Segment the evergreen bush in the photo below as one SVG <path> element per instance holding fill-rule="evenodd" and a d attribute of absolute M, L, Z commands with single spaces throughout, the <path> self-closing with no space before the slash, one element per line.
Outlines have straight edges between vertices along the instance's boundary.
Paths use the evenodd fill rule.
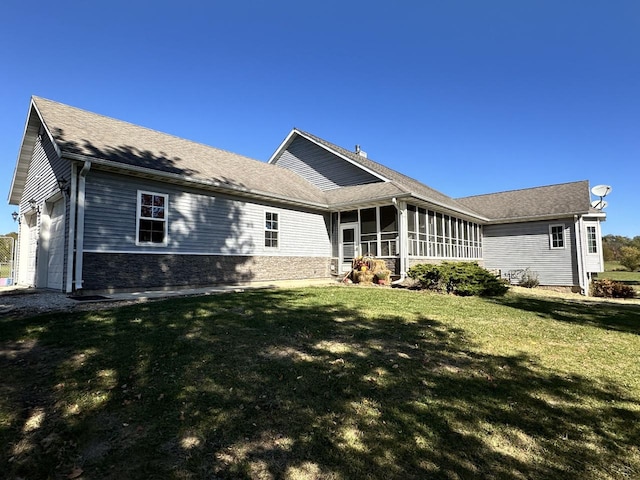
<path fill-rule="evenodd" d="M 407 272 L 409 277 L 417 280 L 420 284 L 421 288 L 444 293 L 450 293 L 462 296 L 476 295 L 481 296 L 495 296 L 504 295 L 508 289 L 506 283 L 474 262 L 444 262 L 438 265 L 424 264 L 419 264 L 412 267 Z"/>

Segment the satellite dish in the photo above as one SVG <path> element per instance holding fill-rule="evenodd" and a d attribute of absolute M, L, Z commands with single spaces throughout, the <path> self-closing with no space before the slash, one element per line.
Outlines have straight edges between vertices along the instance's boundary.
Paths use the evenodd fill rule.
<path fill-rule="evenodd" d="M 607 195 L 612 191 L 612 187 L 608 185 L 595 185 L 591 190 L 592 194 L 596 196 L 603 197 Z"/>
<path fill-rule="evenodd" d="M 599 200 L 595 200 L 591 202 L 591 203 L 592 208 L 599 209 L 597 210 L 602 210 L 607 207 L 608 203 L 607 201 L 601 199 Z"/>

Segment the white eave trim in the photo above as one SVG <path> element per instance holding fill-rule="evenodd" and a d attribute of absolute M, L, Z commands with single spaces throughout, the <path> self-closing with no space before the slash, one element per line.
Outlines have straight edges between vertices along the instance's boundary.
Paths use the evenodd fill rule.
<path fill-rule="evenodd" d="M 33 147 L 35 144 L 40 129 L 44 130 L 55 150 L 56 153 L 60 158 L 61 152 L 46 124 L 41 113 L 38 108 L 34 97 L 32 96 L 30 100 L 29 108 L 27 118 L 24 126 L 22 138 L 8 197 L 8 203 L 12 205 L 17 205 L 23 192 L 13 192 L 20 177 L 19 173 L 22 167 L 24 177 L 22 180 L 26 182 L 27 173 L 33 152 Z M 29 129 L 35 129 L 37 123 L 38 129 L 38 133 L 33 132 L 29 133 Z"/>
<path fill-rule="evenodd" d="M 576 216 L 580 217 L 585 216 L 594 216 L 598 215 L 607 216 L 604 214 L 591 214 L 588 212 L 563 212 L 565 213 L 544 214 L 544 215 L 521 217 L 514 217 L 498 219 L 492 219 L 488 221 L 488 225 L 494 225 L 512 223 L 520 223 L 536 221 L 545 221 L 572 217 Z"/>
<path fill-rule="evenodd" d="M 486 217 L 480 215 L 476 213 L 466 210 L 456 208 L 426 197 L 413 193 L 412 193 L 405 198 L 414 198 L 423 202 L 429 204 L 433 205 L 448 212 L 456 214 L 464 215 L 471 218 L 485 222 L 490 222 L 491 220 Z"/>
<path fill-rule="evenodd" d="M 64 152 L 63 157 L 73 161 L 91 161 L 94 167 L 99 166 L 103 167 L 109 170 L 132 172 L 141 176 L 155 178 L 166 181 L 168 180 L 175 184 L 190 185 L 195 185 L 204 188 L 241 196 L 274 201 L 291 205 L 324 210 L 328 210 L 329 206 L 327 204 L 295 199 L 289 197 L 277 195 L 269 192 L 248 189 L 226 184 L 222 182 L 190 178 L 180 175 L 144 167 L 141 167 L 75 153 L 68 153 Z"/>

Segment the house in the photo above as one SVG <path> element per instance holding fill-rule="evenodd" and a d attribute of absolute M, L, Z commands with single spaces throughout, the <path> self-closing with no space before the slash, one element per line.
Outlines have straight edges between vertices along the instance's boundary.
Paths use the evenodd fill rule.
<path fill-rule="evenodd" d="M 154 289 L 292 279 L 330 278 L 347 272 L 355 256 L 369 254 L 384 259 L 395 274 L 402 277 L 412 264 L 448 260 L 474 260 L 507 276 L 527 268 L 538 273 L 541 284 L 575 287 L 586 293 L 591 275 L 603 267 L 600 226 L 605 214 L 591 207 L 588 181 L 454 199 L 371 159 L 358 147 L 352 152 L 301 130 L 293 129 L 266 163 L 34 96 L 31 101 L 8 202 L 19 207 L 19 240 L 16 283 L 67 292 Z"/>

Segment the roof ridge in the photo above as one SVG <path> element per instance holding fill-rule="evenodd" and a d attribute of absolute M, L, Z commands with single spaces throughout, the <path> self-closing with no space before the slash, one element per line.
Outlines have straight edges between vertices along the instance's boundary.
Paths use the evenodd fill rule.
<path fill-rule="evenodd" d="M 462 197 L 458 197 L 454 200 L 459 200 L 496 195 L 508 193 L 522 192 L 525 191 L 545 188 L 556 187 L 567 185 L 576 184 L 587 182 L 588 184 L 588 180 L 583 180 L 566 182 L 562 182 L 554 184 L 544 185 L 532 187 L 528 187 L 517 189 L 507 190 L 495 192 L 473 195 Z"/>

